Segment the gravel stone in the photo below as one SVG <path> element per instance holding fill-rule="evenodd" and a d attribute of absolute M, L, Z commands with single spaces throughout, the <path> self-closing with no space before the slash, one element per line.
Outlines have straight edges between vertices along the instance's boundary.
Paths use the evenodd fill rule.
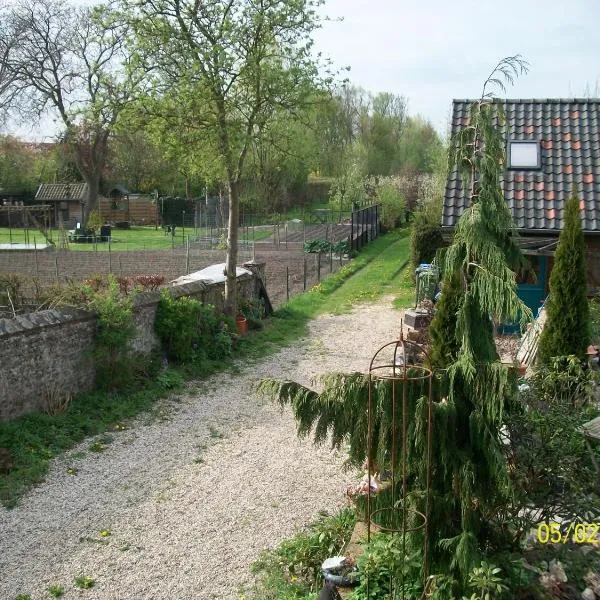
<path fill-rule="evenodd" d="M 346 504 L 344 492 L 348 484 L 356 483 L 356 474 L 342 470 L 345 454 L 298 439 L 291 411 L 260 400 L 251 394 L 252 385 L 265 376 L 284 377 L 307 383 L 316 374 L 329 371 L 365 371 L 375 350 L 398 336 L 401 317 L 386 298 L 372 305 L 362 305 L 348 314 L 322 316 L 311 322 L 308 337 L 268 358 L 242 367 L 240 374 L 218 374 L 202 382 L 189 383 L 185 392 L 157 404 L 153 410 L 127 425 L 127 429 L 110 433 L 113 439 L 102 453 L 88 450 L 94 439 L 88 439 L 65 455 L 54 460 L 45 482 L 33 489 L 14 510 L 0 509 L 0 599 L 11 600 L 19 594 L 29 594 L 33 600 L 48 598 L 47 586 L 63 585 L 66 599 L 171 599 L 238 600 L 240 587 L 253 581 L 248 568 L 264 548 L 271 548 L 298 532 L 322 510 L 336 511 Z M 81 590 L 74 586 L 73 579 L 80 574 L 94 578 L 94 588 Z M 111 533 L 104 538 L 99 534 L 104 528 Z"/>

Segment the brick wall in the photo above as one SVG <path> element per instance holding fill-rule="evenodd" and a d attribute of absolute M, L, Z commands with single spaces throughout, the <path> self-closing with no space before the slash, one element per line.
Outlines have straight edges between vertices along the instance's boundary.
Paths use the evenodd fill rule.
<path fill-rule="evenodd" d="M 93 385 L 95 373 L 91 355 L 96 327 L 96 316 L 92 313 L 80 310 L 64 309 L 54 309 L 24 315 L 11 319 L 0 319 L 0 421 L 9 420 L 30 411 L 44 409 L 49 397 L 58 392 L 64 396 L 68 394 L 72 395 L 89 390 Z M 136 325 L 136 336 L 132 343 L 132 350 L 147 355 L 160 344 L 153 330 L 154 318 L 160 295 L 157 291 L 139 294 L 136 298 L 134 309 L 134 321 Z M 224 283 L 207 284 L 199 280 L 170 287 L 171 293 L 178 297 L 184 295 L 196 298 L 219 308 L 223 307 Z M 258 275 L 245 274 L 237 278 L 239 294 L 244 297 L 255 297 L 257 288 L 256 281 L 265 265 L 257 265 Z"/>

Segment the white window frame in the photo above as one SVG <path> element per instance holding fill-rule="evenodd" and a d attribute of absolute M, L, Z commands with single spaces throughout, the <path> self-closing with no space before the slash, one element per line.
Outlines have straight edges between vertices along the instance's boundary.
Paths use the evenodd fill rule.
<path fill-rule="evenodd" d="M 541 167 L 541 146 L 539 140 L 508 140 L 507 157 L 507 161 L 508 169 L 513 170 L 539 170 Z M 513 165 L 512 160 L 512 151 L 514 145 L 533 146 L 536 150 L 536 163 L 532 165 L 529 161 L 527 164 L 519 164 Z"/>

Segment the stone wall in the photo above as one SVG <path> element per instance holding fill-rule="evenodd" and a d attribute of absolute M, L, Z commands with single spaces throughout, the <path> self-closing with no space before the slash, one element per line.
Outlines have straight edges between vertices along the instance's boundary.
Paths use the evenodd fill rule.
<path fill-rule="evenodd" d="M 24 315 L 11 319 L 0 319 L 0 421 L 5 421 L 35 410 L 43 410 L 51 399 L 85 392 L 93 387 L 95 373 L 92 355 L 96 325 L 96 316 L 88 311 L 68 309 L 52 309 Z M 146 292 L 136 296 L 134 307 L 134 321 L 136 325 L 136 335 L 131 348 L 140 354 L 148 354 L 160 344 L 153 327 L 155 314 L 160 296 L 159 292 Z M 169 291 L 176 296 L 189 296 L 214 305 L 219 309 L 223 307 L 224 283 L 208 284 L 202 281 L 193 281 L 172 286 Z M 248 266 L 258 274 L 245 274 L 238 277 L 238 291 L 241 297 L 256 298 L 258 278 L 264 265 Z"/>

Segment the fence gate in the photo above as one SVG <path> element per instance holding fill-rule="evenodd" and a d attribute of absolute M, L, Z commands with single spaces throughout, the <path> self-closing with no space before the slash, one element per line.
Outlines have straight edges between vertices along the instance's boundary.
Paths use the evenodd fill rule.
<path fill-rule="evenodd" d="M 350 245 L 352 250 L 359 250 L 373 240 L 377 238 L 381 230 L 380 221 L 380 204 L 376 204 L 353 211 L 351 217 L 351 226 Z"/>

